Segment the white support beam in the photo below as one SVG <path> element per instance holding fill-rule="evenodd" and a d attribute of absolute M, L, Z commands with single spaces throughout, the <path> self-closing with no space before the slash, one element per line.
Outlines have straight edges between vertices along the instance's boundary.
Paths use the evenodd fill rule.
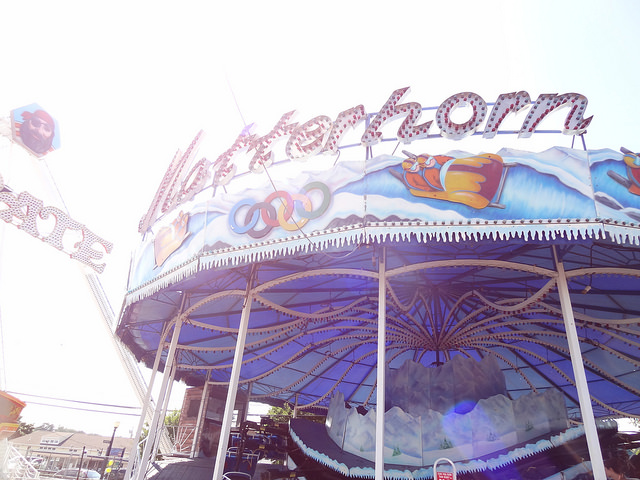
<path fill-rule="evenodd" d="M 208 370 L 202 393 L 194 434 L 190 456 L 191 458 L 195 458 L 198 456 L 200 443 L 200 436 L 204 422 L 204 418 L 208 402 L 209 390 L 209 384 L 211 376 L 211 370 Z"/>
<path fill-rule="evenodd" d="M 558 259 L 554 247 L 554 255 L 556 255 L 557 277 L 557 283 L 563 317 L 578 396 L 582 419 L 583 420 L 592 469 L 596 479 L 606 479 L 605 469 L 589 392 L 575 321 L 564 266 Z"/>
<path fill-rule="evenodd" d="M 175 324 L 173 328 L 172 336 L 165 364 L 163 379 L 160 390 L 160 397 L 158 401 L 159 406 L 163 402 L 167 391 L 169 380 L 172 376 L 171 371 L 173 367 L 178 340 L 183 321 L 182 314 L 185 298 L 183 297 L 180 312 L 175 320 Z M 161 408 L 156 408 L 150 428 L 139 468 L 136 473 L 136 480 L 144 480 L 144 478 L 149 461 L 153 452 L 152 451 L 155 445 L 155 436 L 159 433 L 157 432 L 158 418 L 161 413 Z"/>
<path fill-rule="evenodd" d="M 377 375 L 376 408 L 376 436 L 375 459 L 375 480 L 384 480 L 384 432 L 385 426 L 384 422 L 385 408 L 385 380 L 386 358 L 386 254 L 384 246 L 378 259 L 379 264 L 378 289 L 378 331 L 377 354 Z"/>
<path fill-rule="evenodd" d="M 239 379 L 243 356 L 253 296 L 252 287 L 254 274 L 252 273 L 248 282 L 244 302 L 238 333 L 234 358 L 227 396 L 225 410 L 222 423 L 220 437 L 212 480 L 221 480 L 223 474 L 225 460 L 237 394 Z"/>
<path fill-rule="evenodd" d="M 166 428 L 164 422 L 167 412 L 170 398 L 177 368 L 177 364 L 173 362 L 167 388 L 161 394 L 160 401 L 162 402 L 158 407 L 161 411 L 160 415 L 157 416 L 156 434 L 154 437 L 155 444 L 152 452 L 154 457 L 159 450 L 161 439 L 166 436 L 168 437 Z M 166 453 L 172 453 L 175 445 L 171 444 L 170 451 Z"/>
<path fill-rule="evenodd" d="M 159 342 L 149 383 L 145 396 L 143 404 L 143 408 L 140 417 L 134 438 L 138 441 L 140 439 L 142 432 L 149 410 L 154 410 L 151 406 L 151 399 L 152 391 L 162 355 L 163 350 L 162 346 L 165 342 L 170 329 L 168 325 L 162 334 Z M 138 456 L 138 451 L 137 447 L 130 449 L 129 455 L 129 459 L 124 479 L 129 480 L 131 476 L 136 457 Z M 141 469 L 142 462 L 136 465 L 135 478 L 140 478 L 138 473 Z M 153 419 L 153 412 L 151 416 L 151 422 Z M 147 442 L 151 441 L 147 436 Z"/>

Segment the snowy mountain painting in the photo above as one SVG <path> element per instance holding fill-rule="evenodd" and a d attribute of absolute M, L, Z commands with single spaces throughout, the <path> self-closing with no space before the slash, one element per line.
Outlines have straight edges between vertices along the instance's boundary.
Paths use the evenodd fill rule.
<path fill-rule="evenodd" d="M 453 461 L 467 460 L 510 449 L 516 445 L 566 429 L 568 425 L 566 409 L 562 393 L 556 390 L 548 390 L 543 393 L 530 393 L 513 400 L 508 398 L 503 374 L 495 357 L 488 356 L 479 361 L 457 355 L 442 366 L 431 368 L 408 361 L 399 370 L 387 369 L 385 424 L 385 463 L 390 464 L 419 466 L 430 465 L 439 458 L 446 457 Z M 375 408 L 363 411 L 346 407 L 343 395 L 339 392 L 331 401 L 327 416 L 326 425 L 330 438 L 343 450 L 371 461 L 375 459 L 376 417 Z"/>

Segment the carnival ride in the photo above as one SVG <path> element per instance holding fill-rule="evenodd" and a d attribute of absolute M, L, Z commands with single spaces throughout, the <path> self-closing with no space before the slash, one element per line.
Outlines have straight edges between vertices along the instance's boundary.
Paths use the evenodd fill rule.
<path fill-rule="evenodd" d="M 552 390 L 562 392 L 571 425 L 583 424 L 590 457 L 598 464 L 599 447 L 594 418 L 640 415 L 640 328 L 640 257 L 638 219 L 640 198 L 612 179 L 607 171 L 625 172 L 624 155 L 614 150 L 593 151 L 556 147 L 537 153 L 503 149 L 494 153 L 510 165 L 506 184 L 500 186 L 500 208 L 482 208 L 446 199 L 415 197 L 401 180 L 412 167 L 394 155 L 355 152 L 356 148 L 343 148 L 338 161 L 298 168 L 288 160 L 262 166 L 267 175 L 237 174 L 232 183 L 208 190 L 206 200 L 194 195 L 176 211 L 168 210 L 146 234 L 136 254 L 117 333 L 140 361 L 166 373 L 163 388 L 176 378 L 190 385 L 220 385 L 229 387 L 228 404 L 232 405 L 238 387 L 253 401 L 293 405 L 296 410 L 327 407 L 338 391 L 348 405 L 374 407 L 384 400 L 382 364 L 395 370 L 408 360 L 430 367 L 442 365 L 457 355 L 478 360 L 490 355 L 497 357 L 509 398 Z M 180 237 L 158 265 L 154 244 L 157 234 L 173 224 Z M 367 471 L 343 469 L 340 475 L 374 477 L 373 465 Z M 429 479 L 433 471 L 417 469 L 398 474 Z M 226 411 L 219 453 L 226 451 L 225 425 L 231 418 Z M 447 152 L 451 158 L 474 158 L 473 153 Z M 381 478 L 379 457 L 375 456 L 375 477 Z"/>

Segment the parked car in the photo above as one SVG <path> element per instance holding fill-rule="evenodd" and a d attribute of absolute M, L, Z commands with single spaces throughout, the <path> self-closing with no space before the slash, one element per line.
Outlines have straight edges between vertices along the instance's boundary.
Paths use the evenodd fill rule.
<path fill-rule="evenodd" d="M 74 480 L 77 478 L 87 480 L 100 480 L 101 478 L 100 473 L 94 470 L 86 469 L 81 469 L 78 476 L 78 468 L 69 468 L 60 470 L 53 475 L 54 478 L 61 478 L 70 480 Z"/>

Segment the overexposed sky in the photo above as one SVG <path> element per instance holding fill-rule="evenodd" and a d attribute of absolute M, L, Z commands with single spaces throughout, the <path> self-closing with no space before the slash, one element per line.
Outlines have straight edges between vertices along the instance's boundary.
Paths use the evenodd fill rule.
<path fill-rule="evenodd" d="M 534 100 L 539 94 L 577 92 L 590 99 L 586 114 L 595 116 L 586 137 L 587 147 L 640 150 L 637 95 L 640 4 L 633 1 L 447 1 L 330 1 L 320 2 L 280 1 L 207 2 L 117 1 L 11 2 L 1 8 L 0 33 L 3 38 L 0 117 L 25 104 L 38 103 L 57 119 L 61 130 L 61 149 L 38 161 L 5 138 L 0 138 L 0 175 L 16 192 L 27 191 L 50 205 L 59 205 L 59 193 L 72 217 L 115 245 L 101 280 L 117 316 L 125 293 L 129 254 L 138 241 L 137 224 L 146 211 L 175 150 L 186 148 L 200 128 L 207 134 L 201 155 L 213 159 L 229 147 L 246 123 L 256 123 L 256 133 L 266 134 L 283 113 L 297 109 L 300 123 L 320 114 L 333 118 L 344 109 L 363 104 L 368 112 L 377 111 L 396 88 L 412 87 L 406 100 L 434 107 L 456 92 L 473 91 L 492 103 L 500 93 L 526 90 Z M 101 404 L 138 406 L 82 275 L 82 266 L 48 245 L 3 222 L 0 228 L 0 316 L 2 323 L 2 386 L 8 391 Z M 38 424 L 44 422 L 110 435 L 114 421 L 121 421 L 120 435 L 136 427 L 136 417 L 46 407 L 27 397 L 23 419 Z M 498 150 L 495 146 L 462 141 L 453 148 Z M 541 128 L 560 128 L 563 115 L 559 115 Z M 545 141 L 567 147 L 571 139 L 563 136 Z M 434 119 L 426 111 L 422 121 Z M 180 407 L 180 397 L 171 403 Z"/>

